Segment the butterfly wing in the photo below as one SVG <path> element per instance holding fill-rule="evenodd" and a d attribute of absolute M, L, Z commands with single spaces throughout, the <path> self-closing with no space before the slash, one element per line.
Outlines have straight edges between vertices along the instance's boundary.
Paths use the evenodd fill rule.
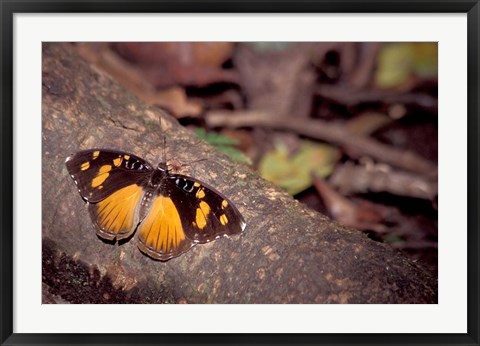
<path fill-rule="evenodd" d="M 89 204 L 89 213 L 92 221 L 96 227 L 97 233 L 102 238 L 110 240 L 117 239 L 117 240 L 129 237 L 135 230 L 140 220 L 139 209 L 140 201 L 144 195 L 144 189 L 139 185 L 134 183 L 125 187 L 120 188 L 104 199 L 96 203 Z"/>
<path fill-rule="evenodd" d="M 134 183 L 138 183 L 144 180 L 152 171 L 152 166 L 144 160 L 134 155 L 116 151 L 100 149 L 83 150 L 66 158 L 66 166 L 69 173 L 75 183 L 80 194 L 84 200 L 90 203 L 96 203 L 106 198 L 116 192 Z"/>
<path fill-rule="evenodd" d="M 98 235 L 105 239 L 123 239 L 132 234 L 140 221 L 139 210 L 139 203 L 145 193 L 143 187 L 152 171 L 151 165 L 139 157 L 126 153 L 101 149 L 94 149 L 79 152 L 67 158 L 66 162 L 67 170 L 74 181 L 82 198 L 89 203 L 89 213 L 92 221 L 96 227 Z"/>
<path fill-rule="evenodd" d="M 141 224 L 139 225 L 137 233 L 138 246 L 141 251 L 153 258 L 164 261 L 180 255 L 190 249 L 195 244 L 187 238 L 185 233 L 185 229 L 182 225 L 180 211 L 171 198 L 163 195 L 155 195 Z M 154 193 L 147 194 L 147 203 L 150 203 L 149 199 Z"/>
<path fill-rule="evenodd" d="M 245 227 L 245 221 L 237 209 L 225 196 L 206 184 L 187 176 L 170 174 L 164 171 L 154 170 L 148 162 L 136 156 L 122 152 L 99 149 L 80 151 L 66 159 L 67 169 L 83 199 L 89 203 L 90 216 L 97 229 L 97 234 L 106 239 L 122 239 L 128 237 L 137 229 L 138 246 L 141 251 L 153 258 L 164 261 L 180 255 L 188 250 L 197 243 L 205 243 L 223 236 L 241 233 Z M 150 183 L 153 177 L 160 177 L 161 188 L 153 188 Z"/>
<path fill-rule="evenodd" d="M 167 192 L 170 196 L 173 202 L 181 211 L 181 219 L 186 237 L 195 243 L 206 243 L 227 235 L 233 235 L 241 233 L 245 228 L 246 224 L 243 217 L 233 203 L 223 195 L 212 187 L 206 184 L 188 176 L 171 174 L 168 178 L 170 182 L 166 188 Z"/>
<path fill-rule="evenodd" d="M 184 253 L 197 243 L 205 243 L 226 235 L 240 234 L 245 228 L 245 221 L 234 205 L 224 196 L 211 187 L 192 178 L 183 175 L 165 174 L 160 189 L 156 191 L 147 191 L 143 205 L 146 211 L 140 213 L 146 215 L 138 228 L 137 233 L 138 246 L 141 251 L 153 258 L 164 261 Z"/>

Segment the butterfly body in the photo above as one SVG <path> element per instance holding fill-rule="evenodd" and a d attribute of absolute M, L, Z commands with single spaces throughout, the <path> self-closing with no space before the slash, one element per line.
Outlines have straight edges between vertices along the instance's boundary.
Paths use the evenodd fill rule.
<path fill-rule="evenodd" d="M 67 170 L 74 181 L 81 196 L 87 202 L 90 216 L 100 237 L 111 240 L 129 238 L 135 231 L 139 249 L 152 258 L 164 261 L 180 255 L 198 243 L 206 243 L 224 236 L 238 234 L 245 229 L 245 221 L 232 202 L 212 187 L 194 178 L 184 175 L 170 173 L 165 162 L 160 163 L 156 168 L 138 156 L 113 150 L 93 149 L 79 152 L 67 158 L 66 162 Z"/>

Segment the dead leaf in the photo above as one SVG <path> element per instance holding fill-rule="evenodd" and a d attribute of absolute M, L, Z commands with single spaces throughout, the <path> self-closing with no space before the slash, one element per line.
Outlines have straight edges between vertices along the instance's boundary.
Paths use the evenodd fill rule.
<path fill-rule="evenodd" d="M 382 113 L 376 112 L 364 112 L 349 120 L 345 125 L 349 132 L 356 135 L 367 136 L 373 133 L 384 126 L 392 122 L 392 119 L 388 116 Z"/>
<path fill-rule="evenodd" d="M 202 87 L 214 83 L 239 83 L 236 71 L 225 69 L 221 66 L 232 56 L 234 43 L 230 42 L 131 42 L 129 43 L 114 43 L 113 47 L 121 57 L 134 64 L 143 71 L 144 78 L 157 88 L 163 88 L 175 85 Z"/>
<path fill-rule="evenodd" d="M 176 86 L 155 92 L 150 93 L 145 95 L 148 103 L 167 109 L 177 117 L 190 116 L 195 117 L 201 114 L 203 110 L 202 102 L 200 100 L 188 99 L 184 89 Z"/>

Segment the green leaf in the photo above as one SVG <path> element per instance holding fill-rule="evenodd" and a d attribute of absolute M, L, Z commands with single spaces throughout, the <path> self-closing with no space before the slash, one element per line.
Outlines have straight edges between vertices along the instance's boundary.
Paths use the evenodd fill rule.
<path fill-rule="evenodd" d="M 438 44 L 430 42 L 425 42 L 413 45 L 414 65 L 414 70 L 416 74 L 425 77 L 436 76 L 438 71 Z"/>
<path fill-rule="evenodd" d="M 220 151 L 224 153 L 234 160 L 240 162 L 251 164 L 251 160 L 247 157 L 239 150 L 232 146 L 240 144 L 238 140 L 212 131 L 207 133 L 204 128 L 197 128 L 195 131 L 196 136 L 200 139 L 206 141 L 210 144 L 215 147 Z"/>
<path fill-rule="evenodd" d="M 328 145 L 311 142 L 306 140 L 301 142 L 299 150 L 294 155 L 289 155 L 287 147 L 282 143 L 277 143 L 274 149 L 264 155 L 259 164 L 259 169 L 261 176 L 279 186 L 292 195 L 294 195 L 310 187 L 313 184 L 312 173 L 321 177 L 326 177 L 332 172 L 338 157 L 338 150 Z"/>
<path fill-rule="evenodd" d="M 408 81 L 409 77 L 413 74 L 424 76 L 436 76 L 438 68 L 438 47 L 437 43 L 429 42 L 417 43 L 419 42 L 413 42 L 409 43 L 395 43 L 385 44 L 380 51 L 378 58 L 377 69 L 375 77 L 376 85 L 381 88 L 387 88 L 398 87 Z"/>
<path fill-rule="evenodd" d="M 384 45 L 380 52 L 376 74 L 376 84 L 382 88 L 389 88 L 398 86 L 402 84 L 406 81 L 410 74 L 413 61 L 412 60 L 413 53 L 411 47 L 408 43 L 394 43 Z"/>
<path fill-rule="evenodd" d="M 197 137 L 208 142 L 209 143 L 214 146 L 221 146 L 223 145 L 228 146 L 237 145 L 239 144 L 238 140 L 235 139 L 215 132 L 206 132 L 205 129 L 201 128 L 197 128 L 194 133 L 198 136 Z"/>

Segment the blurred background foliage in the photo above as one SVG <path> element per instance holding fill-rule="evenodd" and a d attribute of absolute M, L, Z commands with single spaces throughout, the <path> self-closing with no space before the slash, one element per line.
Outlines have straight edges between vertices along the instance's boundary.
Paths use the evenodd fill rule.
<path fill-rule="evenodd" d="M 407 83 L 410 78 L 417 76 L 428 78 L 436 77 L 438 65 L 438 52 L 436 43 L 391 43 L 383 46 L 380 50 L 378 58 L 378 68 L 375 74 L 375 83 L 380 88 L 390 88 L 401 87 Z"/>
<path fill-rule="evenodd" d="M 117 42 L 113 43 L 73 43 L 79 53 L 149 104 L 169 111 L 185 126 L 191 128 L 200 140 L 205 140 L 233 159 L 250 166 L 260 174 L 308 206 L 366 234 L 376 241 L 387 242 L 435 270 L 437 266 L 437 207 L 438 99 L 438 44 L 431 42 L 321 42 L 316 43 L 272 42 L 161 42 L 155 43 Z"/>

